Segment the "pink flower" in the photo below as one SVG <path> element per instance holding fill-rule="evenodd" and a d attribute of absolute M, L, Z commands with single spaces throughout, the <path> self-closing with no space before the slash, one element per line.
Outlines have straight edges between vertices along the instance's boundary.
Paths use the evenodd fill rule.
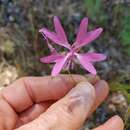
<path fill-rule="evenodd" d="M 52 54 L 46 57 L 41 58 L 41 62 L 46 63 L 55 63 L 55 64 L 52 70 L 52 75 L 54 76 L 59 74 L 61 70 L 65 67 L 69 68 L 76 58 L 80 63 L 86 70 L 92 74 L 96 75 L 96 70 L 93 65 L 94 62 L 101 61 L 106 59 L 106 56 L 102 54 L 90 52 L 82 54 L 79 53 L 80 48 L 90 43 L 94 40 L 99 37 L 103 30 L 102 28 L 98 28 L 92 31 L 88 32 L 87 31 L 88 22 L 88 18 L 84 18 L 81 22 L 78 34 L 77 33 L 77 37 L 73 45 L 70 45 L 67 39 L 66 35 L 62 26 L 57 16 L 54 17 L 54 22 L 55 32 L 52 32 L 45 28 L 40 29 L 39 32 L 41 32 L 45 38 L 47 38 L 54 42 L 53 44 L 56 44 L 64 47 L 67 48 L 68 51 L 67 51 L 66 55 L 60 54 L 56 51 L 56 49 L 51 46 L 53 45 L 49 45 L 50 51 L 51 49 Z"/>

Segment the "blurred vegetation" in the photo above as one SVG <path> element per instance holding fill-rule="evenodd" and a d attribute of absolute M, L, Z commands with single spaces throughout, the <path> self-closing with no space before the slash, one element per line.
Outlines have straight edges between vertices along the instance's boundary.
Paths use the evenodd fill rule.
<path fill-rule="evenodd" d="M 123 43 L 126 48 L 127 51 L 130 56 L 130 14 L 129 13 L 125 15 L 122 22 L 122 27 L 123 29 L 121 33 L 120 31 L 120 36 Z"/>
<path fill-rule="evenodd" d="M 130 55 L 130 17 L 129 8 L 129 4 L 124 2 L 125 3 L 121 3 L 119 2 L 121 1 L 116 1 L 120 3 L 117 4 L 115 4 L 111 5 L 108 9 L 105 9 L 103 6 L 103 1 L 101 0 L 83 0 L 85 1 L 85 5 L 87 12 L 88 16 L 92 19 L 98 20 L 97 21 L 97 23 L 100 23 L 106 26 L 108 23 L 107 24 L 108 19 L 113 21 L 113 24 L 117 24 L 115 25 L 118 26 L 119 31 L 113 30 L 117 28 L 115 28 L 111 29 L 114 31 L 112 32 L 116 32 L 116 34 L 119 39 L 119 40 L 125 48 L 126 52 Z M 109 6 L 111 2 L 112 4 L 112 1 L 108 1 L 108 6 Z M 111 15 L 110 12 L 110 8 L 111 10 Z M 110 17 L 110 15 L 112 16 L 114 17 Z M 117 22 L 119 23 L 116 23 Z"/>
<path fill-rule="evenodd" d="M 126 3 L 120 3 L 115 5 L 111 5 L 109 8 L 109 9 L 104 9 L 103 7 L 102 0 L 85 0 L 85 4 L 87 11 L 88 14 L 91 19 L 96 20 L 97 20 L 97 23 L 101 23 L 101 24 L 106 26 L 106 27 L 110 25 L 110 23 L 108 23 L 108 19 L 111 21 L 109 22 L 113 21 L 112 24 L 111 31 L 115 32 L 114 33 L 114 37 L 115 35 L 120 43 L 120 45 L 124 46 L 124 50 L 129 56 L 130 54 L 130 16 L 129 9 L 128 11 L 129 5 Z M 120 91 L 123 93 L 127 100 L 128 104 L 130 104 L 130 76 L 129 77 L 127 81 L 129 81 L 128 83 L 123 83 L 121 82 L 125 80 L 120 78 L 119 77 L 120 81 L 117 80 L 119 79 L 114 80 L 111 82 L 110 83 L 111 91 L 114 92 Z M 126 127 L 130 126 L 130 122 L 128 120 L 130 113 L 129 111 L 130 107 L 129 105 L 128 107 L 128 111 L 126 111 L 126 113 L 124 117 L 125 123 L 126 123 Z M 113 14 L 110 14 L 110 10 L 111 9 L 112 9 L 111 13 Z M 107 12 L 105 11 L 107 10 Z"/>

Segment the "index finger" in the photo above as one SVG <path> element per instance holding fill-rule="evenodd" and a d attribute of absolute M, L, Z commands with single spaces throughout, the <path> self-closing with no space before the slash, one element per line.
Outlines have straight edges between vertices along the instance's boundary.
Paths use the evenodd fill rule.
<path fill-rule="evenodd" d="M 58 75 L 60 76 L 53 77 L 49 76 L 43 77 L 28 77 L 22 78 L 18 80 L 9 86 L 1 91 L 1 95 L 12 107 L 17 112 L 21 112 L 23 111 L 34 104 L 35 103 L 37 103 L 49 100 L 55 100 L 59 99 L 65 95 L 68 91 L 78 83 L 82 81 L 85 81 L 86 79 L 85 77 L 78 75 Z M 89 79 L 91 82 L 92 83 L 94 83 L 97 77 L 92 77 L 91 80 Z M 92 79 L 93 78 L 93 81 Z"/>

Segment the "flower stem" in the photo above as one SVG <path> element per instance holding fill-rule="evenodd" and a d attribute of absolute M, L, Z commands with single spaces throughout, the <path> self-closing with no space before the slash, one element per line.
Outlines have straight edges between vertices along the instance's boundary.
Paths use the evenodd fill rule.
<path fill-rule="evenodd" d="M 70 70 L 67 70 L 68 73 L 72 79 L 75 84 L 76 84 L 76 82 L 71 73 Z"/>

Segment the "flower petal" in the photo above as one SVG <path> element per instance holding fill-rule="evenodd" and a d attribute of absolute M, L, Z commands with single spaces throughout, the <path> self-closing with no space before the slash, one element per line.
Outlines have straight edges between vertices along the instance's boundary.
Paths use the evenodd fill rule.
<path fill-rule="evenodd" d="M 99 37 L 99 36 L 103 30 L 102 28 L 98 28 L 92 31 L 88 32 L 87 33 L 88 19 L 86 18 L 84 18 L 81 22 L 79 30 L 75 43 L 73 45 L 75 50 L 76 49 L 77 49 L 87 44 L 88 44 L 94 40 Z"/>
<path fill-rule="evenodd" d="M 94 75 L 96 75 L 96 70 L 92 64 L 89 60 L 86 60 L 86 57 L 83 56 L 79 54 L 76 54 L 77 57 L 83 67 L 89 72 Z"/>
<path fill-rule="evenodd" d="M 68 42 L 66 35 L 62 26 L 60 22 L 60 21 L 57 16 L 54 17 L 54 21 L 55 31 L 57 32 L 52 32 L 45 28 L 40 29 L 39 32 L 40 32 L 48 38 L 57 44 L 66 48 L 70 49 L 70 44 Z"/>
<path fill-rule="evenodd" d="M 90 52 L 83 54 L 79 54 L 85 58 L 83 59 L 89 60 L 87 61 L 93 62 L 102 61 L 106 59 L 106 55 L 99 53 Z"/>
<path fill-rule="evenodd" d="M 48 38 L 52 40 L 53 42 L 58 44 L 58 43 L 62 41 L 59 41 L 59 40 L 56 33 L 54 32 L 52 32 L 45 28 L 43 28 L 38 31 L 41 32 L 43 36 Z"/>
<path fill-rule="evenodd" d="M 52 76 L 55 76 L 59 74 L 62 69 L 68 61 L 68 60 L 71 55 L 71 53 L 68 53 L 66 56 L 56 61 L 56 64 L 55 64 L 51 73 Z"/>
<path fill-rule="evenodd" d="M 54 22 L 55 30 L 59 37 L 59 40 L 66 44 L 66 46 L 69 46 L 70 48 L 70 44 L 68 44 L 68 41 L 64 30 L 60 22 L 60 21 L 56 15 L 54 18 Z"/>
<path fill-rule="evenodd" d="M 87 31 L 88 22 L 88 18 L 86 17 L 87 18 L 83 18 L 83 20 L 82 20 L 80 25 L 78 34 L 76 39 L 76 43 L 82 43 L 82 40 L 85 39 Z"/>
<path fill-rule="evenodd" d="M 62 58 L 63 58 L 63 56 L 57 53 L 58 54 L 54 54 L 44 57 L 40 58 L 40 61 L 43 63 L 53 63 Z"/>

